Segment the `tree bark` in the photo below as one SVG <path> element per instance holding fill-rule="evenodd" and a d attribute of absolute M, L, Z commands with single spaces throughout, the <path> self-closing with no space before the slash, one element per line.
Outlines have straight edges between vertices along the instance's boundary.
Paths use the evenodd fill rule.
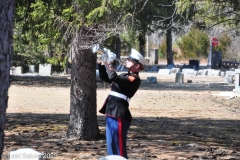
<path fill-rule="evenodd" d="M 139 37 L 139 46 L 140 48 L 139 49 L 142 56 L 145 56 L 145 52 L 144 52 L 146 40 L 145 39 L 145 34 L 140 34 Z"/>
<path fill-rule="evenodd" d="M 13 9 L 14 0 L 0 0 L 0 29 L 0 160 L 3 151 L 4 145 L 4 128 L 6 120 L 6 111 L 8 104 L 8 91 L 10 83 L 9 84 L 10 70 L 10 63 L 12 52 L 13 46 L 12 48 L 13 34 L 13 25 L 14 21 L 13 14 Z"/>
<path fill-rule="evenodd" d="M 172 64 L 174 64 L 173 59 L 172 44 L 172 29 L 170 28 L 168 29 L 167 30 L 166 38 L 167 48 L 167 65 Z"/>
<path fill-rule="evenodd" d="M 73 50 L 73 57 L 71 71 L 71 81 L 70 104 L 70 112 L 69 127 L 67 133 L 67 138 L 75 138 L 84 140 L 88 140 L 97 139 L 99 135 L 99 130 L 97 121 L 96 106 L 96 54 L 93 54 L 91 49 L 83 49 L 79 50 L 76 46 Z"/>
<path fill-rule="evenodd" d="M 118 34 L 115 38 L 115 53 L 117 58 L 120 58 L 121 56 L 121 41 L 119 36 Z"/>

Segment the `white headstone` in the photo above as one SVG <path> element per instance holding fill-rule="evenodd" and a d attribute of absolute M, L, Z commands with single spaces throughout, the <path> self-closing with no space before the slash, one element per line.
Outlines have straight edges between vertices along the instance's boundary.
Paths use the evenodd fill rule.
<path fill-rule="evenodd" d="M 185 71 L 184 74 L 186 76 L 196 76 L 197 75 L 197 71 L 195 70 L 188 70 L 190 71 Z"/>
<path fill-rule="evenodd" d="M 29 65 L 29 73 L 34 73 L 35 71 L 35 66 L 33 65 Z"/>
<path fill-rule="evenodd" d="M 10 68 L 10 75 L 15 74 L 15 67 L 14 66 Z"/>
<path fill-rule="evenodd" d="M 190 69 L 187 68 L 183 69 L 182 70 L 183 75 L 184 74 L 188 72 L 194 71 L 194 69 Z"/>
<path fill-rule="evenodd" d="M 220 76 L 220 70 L 208 69 L 207 71 L 207 75 L 210 76 Z"/>
<path fill-rule="evenodd" d="M 17 66 L 16 68 L 15 66 L 15 74 L 22 74 L 22 67 L 21 66 Z"/>
<path fill-rule="evenodd" d="M 170 74 L 174 74 L 179 73 L 180 69 L 178 68 L 173 68 L 170 70 Z"/>
<path fill-rule="evenodd" d="M 240 74 L 240 69 L 235 69 L 235 73 L 237 74 Z"/>
<path fill-rule="evenodd" d="M 231 76 L 225 76 L 225 82 L 230 83 L 234 83 L 233 77 Z"/>
<path fill-rule="evenodd" d="M 207 70 L 198 70 L 197 74 L 198 76 L 203 75 L 205 76 L 207 74 Z"/>
<path fill-rule="evenodd" d="M 235 89 L 232 91 L 239 93 L 240 93 L 240 69 L 235 69 Z"/>
<path fill-rule="evenodd" d="M 52 75 L 51 74 L 51 64 L 39 64 L 39 75 L 48 76 Z"/>
<path fill-rule="evenodd" d="M 236 74 L 235 77 L 235 89 L 236 91 L 240 91 L 240 74 Z"/>
<path fill-rule="evenodd" d="M 179 72 L 180 73 L 176 73 L 175 82 L 176 83 L 184 83 L 184 74 L 183 74 Z"/>
<path fill-rule="evenodd" d="M 225 71 L 220 71 L 220 76 L 224 77 L 225 75 Z"/>
<path fill-rule="evenodd" d="M 146 82 L 149 83 L 156 84 L 157 82 L 157 78 L 155 77 L 147 77 Z"/>
<path fill-rule="evenodd" d="M 159 69 L 158 74 L 159 75 L 169 75 L 170 73 L 170 69 Z"/>
<path fill-rule="evenodd" d="M 233 77 L 235 75 L 235 71 L 226 71 L 225 77 Z"/>
<path fill-rule="evenodd" d="M 8 160 L 44 160 L 43 156 L 44 156 L 43 154 L 33 149 L 29 148 L 21 148 L 23 149 L 19 149 L 15 151 L 11 151 L 10 154 L 10 159 Z"/>

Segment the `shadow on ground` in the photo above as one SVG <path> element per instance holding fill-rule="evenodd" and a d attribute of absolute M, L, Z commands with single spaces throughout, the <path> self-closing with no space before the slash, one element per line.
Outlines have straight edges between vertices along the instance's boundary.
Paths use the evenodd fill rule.
<path fill-rule="evenodd" d="M 235 160 L 240 159 L 240 138 L 239 134 L 240 128 L 240 120 L 228 120 L 198 119 L 190 117 L 186 118 L 152 117 L 134 117 L 128 136 L 128 153 L 130 159 L 160 159 L 171 160 L 182 159 L 197 160 L 208 159 Z M 79 160 L 86 159 L 97 159 L 106 155 L 105 128 L 105 116 L 98 116 L 100 135 L 98 140 L 89 141 L 75 140 L 70 140 L 65 138 L 68 125 L 68 121 L 69 115 L 65 114 L 44 114 L 22 113 L 7 113 L 7 121 L 5 129 L 5 146 L 3 156 L 3 160 L 8 159 L 8 155 L 10 151 L 22 148 L 29 147 L 41 152 L 56 160 L 71 159 Z M 143 90 L 157 90 L 161 91 L 178 90 L 185 91 L 189 90 L 198 91 L 231 91 L 235 86 L 223 83 L 222 84 L 214 83 L 190 83 L 178 84 L 171 82 L 162 81 L 156 84 L 148 84 L 144 78 L 140 87 Z M 11 78 L 11 85 L 43 87 L 71 87 L 71 82 L 70 77 L 27 77 L 15 76 Z M 109 85 L 97 80 L 97 88 L 109 88 Z M 238 106 L 232 105 L 236 107 L 238 110 Z"/>
<path fill-rule="evenodd" d="M 142 117 L 134 117 L 128 136 L 128 147 L 129 159 L 213 159 L 229 159 L 234 160 L 240 159 L 240 138 L 239 134 L 240 130 L 240 121 L 234 120 L 215 120 L 207 119 L 179 118 L 177 119 L 165 117 L 150 117 L 146 118 Z M 100 131 L 100 135 L 98 140 L 89 141 L 75 140 L 71 140 L 65 139 L 65 136 L 68 124 L 68 114 L 53 114 L 9 113 L 7 116 L 7 122 L 5 128 L 5 146 L 3 155 L 5 155 L 5 160 L 10 151 L 22 148 L 29 147 L 41 152 L 50 154 L 49 158 L 62 159 L 97 159 L 106 155 L 105 130 L 105 116 L 98 116 L 98 120 Z"/>
<path fill-rule="evenodd" d="M 234 84 L 224 83 L 205 82 L 203 83 L 178 83 L 163 81 L 159 82 L 156 84 L 146 83 L 146 79 L 142 79 L 142 82 L 140 87 L 141 89 L 150 90 L 148 89 L 155 90 L 181 90 L 188 91 L 192 90 L 199 91 L 231 91 L 235 88 Z M 71 78 L 68 76 L 16 76 L 12 76 L 11 79 L 11 85 L 29 86 L 42 87 L 70 87 L 71 85 Z M 102 82 L 103 81 L 96 80 L 97 86 L 97 88 L 110 88 L 110 84 Z"/>

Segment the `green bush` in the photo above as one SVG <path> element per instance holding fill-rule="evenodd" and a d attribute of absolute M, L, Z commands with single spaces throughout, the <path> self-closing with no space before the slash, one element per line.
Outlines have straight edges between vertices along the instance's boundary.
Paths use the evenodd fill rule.
<path fill-rule="evenodd" d="M 167 48 L 166 41 L 164 41 L 160 44 L 159 49 L 158 53 L 159 57 L 160 58 L 166 58 L 167 52 Z"/>
<path fill-rule="evenodd" d="M 183 57 L 186 58 L 206 57 L 207 57 L 209 50 L 209 40 L 208 35 L 204 32 L 198 29 L 191 29 L 189 33 L 181 37 L 181 38 L 182 39 L 177 41 L 177 45 L 178 45 L 181 51 Z"/>
<path fill-rule="evenodd" d="M 166 59 L 167 57 L 167 48 L 166 39 L 164 42 L 163 40 L 159 47 L 158 54 L 159 58 L 161 58 Z M 177 44 L 173 44 L 172 48 L 173 46 L 172 50 L 174 58 L 175 60 L 177 58 L 179 53 L 176 51 L 176 47 L 177 48 L 179 47 L 175 45 Z"/>

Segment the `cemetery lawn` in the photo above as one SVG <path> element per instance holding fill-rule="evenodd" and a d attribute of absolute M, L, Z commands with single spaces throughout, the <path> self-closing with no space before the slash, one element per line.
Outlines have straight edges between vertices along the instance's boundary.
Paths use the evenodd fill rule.
<path fill-rule="evenodd" d="M 206 76 L 184 77 L 184 84 L 175 84 L 175 76 L 158 76 L 154 73 L 146 73 L 144 72 L 139 75 L 142 79 L 142 83 L 138 91 L 130 102 L 130 108 L 133 118 L 129 132 L 127 145 L 129 159 L 139 159 L 189 160 L 211 159 L 228 160 L 235 160 L 240 159 L 240 97 L 233 94 L 234 84 L 230 84 L 224 83 L 224 77 L 210 77 Z M 5 127 L 5 146 L 2 160 L 8 159 L 9 152 L 22 148 L 32 148 L 44 154 L 48 159 L 59 160 L 68 160 L 97 159 L 106 156 L 105 129 L 105 117 L 98 112 L 109 92 L 109 85 L 101 82 L 97 82 L 97 112 L 100 132 L 100 136 L 98 140 L 86 141 L 70 139 L 66 139 L 65 137 L 68 126 L 68 120 L 70 108 L 70 78 L 66 76 L 58 77 L 17 77 L 13 77 L 9 91 L 9 101 L 7 111 L 7 121 Z M 156 76 L 158 81 L 158 84 L 151 84 L 146 82 L 146 78 L 152 76 Z M 187 83 L 188 80 L 192 80 L 192 83 Z"/>

